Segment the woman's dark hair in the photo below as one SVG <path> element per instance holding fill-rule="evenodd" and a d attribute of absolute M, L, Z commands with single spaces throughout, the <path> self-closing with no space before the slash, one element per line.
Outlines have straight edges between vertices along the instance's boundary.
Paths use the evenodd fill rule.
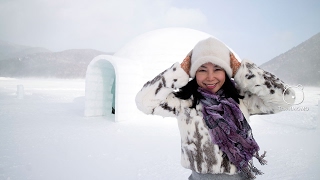
<path fill-rule="evenodd" d="M 174 93 L 176 97 L 180 98 L 185 100 L 191 98 L 189 97 L 193 96 L 193 102 L 191 107 L 189 108 L 195 108 L 198 103 L 199 105 L 200 99 L 204 98 L 203 97 L 198 91 L 198 89 L 199 85 L 197 84 L 196 77 L 189 81 L 188 84 L 181 88 L 178 91 Z M 231 81 L 231 80 L 225 72 L 225 81 L 222 87 L 220 88 L 224 90 L 224 93 L 227 98 L 231 97 L 233 99 L 239 104 L 239 99 L 243 99 L 243 96 L 239 95 L 238 91 L 235 86 L 234 82 Z"/>

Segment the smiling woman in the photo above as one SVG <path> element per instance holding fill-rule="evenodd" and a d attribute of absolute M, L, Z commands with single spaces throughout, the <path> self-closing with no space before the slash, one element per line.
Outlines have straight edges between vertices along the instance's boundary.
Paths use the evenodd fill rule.
<path fill-rule="evenodd" d="M 274 76 L 264 71 L 248 60 L 238 61 L 231 50 L 223 43 L 212 36 L 197 43 L 181 64 L 177 62 L 157 76 L 152 80 L 148 81 L 136 95 L 136 102 L 138 109 L 147 114 L 160 115 L 164 117 L 177 117 L 181 139 L 181 162 L 183 167 L 193 170 L 188 180 L 219 179 L 232 179 L 237 180 L 252 179 L 263 173 L 253 165 L 253 157 L 257 158 L 262 165 L 266 164 L 265 151 L 260 157 L 258 144 L 254 139 L 251 128 L 248 122 L 250 115 L 259 114 L 271 114 L 279 111 L 278 106 L 291 106 L 282 100 L 284 83 Z M 268 74 L 268 83 L 276 85 L 271 94 L 269 87 L 265 85 L 265 79 Z M 285 96 L 294 97 L 294 91 L 289 90 Z M 291 97 L 290 102 L 295 101 Z"/>

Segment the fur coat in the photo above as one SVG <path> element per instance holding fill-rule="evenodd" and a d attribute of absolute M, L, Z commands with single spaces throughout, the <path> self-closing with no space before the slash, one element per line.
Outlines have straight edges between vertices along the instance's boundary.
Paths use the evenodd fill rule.
<path fill-rule="evenodd" d="M 190 169 L 199 173 L 210 173 L 215 174 L 220 173 L 224 173 L 232 175 L 237 173 L 236 167 L 230 162 L 225 154 L 221 151 L 217 145 L 212 143 L 208 128 L 203 120 L 202 107 L 201 102 L 194 108 L 189 108 L 192 104 L 192 99 L 183 100 L 178 98 L 173 94 L 176 89 L 184 86 L 189 82 L 189 77 L 185 71 L 181 68 L 179 63 L 175 63 L 173 66 L 161 73 L 152 80 L 146 83 L 136 96 L 136 104 L 139 110 L 147 114 L 159 115 L 165 117 L 176 117 L 178 121 L 178 126 L 180 131 L 181 141 L 181 163 L 183 167 Z M 279 112 L 282 109 L 288 108 L 294 101 L 294 91 L 286 87 L 285 83 L 272 74 L 261 69 L 251 62 L 247 60 L 243 60 L 240 67 L 235 75 L 234 79 L 240 91 L 240 95 L 245 96 L 240 101 L 240 108 L 246 119 L 249 121 L 249 116 L 257 114 L 270 114 Z"/>

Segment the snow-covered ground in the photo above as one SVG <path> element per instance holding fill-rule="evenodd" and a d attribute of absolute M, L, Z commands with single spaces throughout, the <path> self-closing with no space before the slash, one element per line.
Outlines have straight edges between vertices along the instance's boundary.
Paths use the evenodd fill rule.
<path fill-rule="evenodd" d="M 0 78 L 0 180 L 67 180 L 71 179 L 84 180 L 92 179 L 129 180 L 186 180 L 192 171 L 180 167 L 180 140 L 178 127 L 175 119 L 143 115 L 137 111 L 139 118 L 117 123 L 113 122 L 114 115 L 103 117 L 84 117 L 85 80 L 37 79 L 16 79 Z M 258 166 L 265 174 L 256 179 L 265 180 L 277 179 L 286 180 L 292 179 L 299 180 L 311 179 L 320 180 L 320 174 L 320 122 L 320 108 L 318 104 L 320 100 L 320 88 L 312 87 L 304 87 L 304 103 L 295 106 L 295 108 L 274 115 L 262 116 L 254 116 L 250 119 L 254 135 L 262 150 L 267 150 L 268 166 Z M 16 91 L 19 84 L 24 86 L 25 96 L 21 99 L 17 98 Z"/>

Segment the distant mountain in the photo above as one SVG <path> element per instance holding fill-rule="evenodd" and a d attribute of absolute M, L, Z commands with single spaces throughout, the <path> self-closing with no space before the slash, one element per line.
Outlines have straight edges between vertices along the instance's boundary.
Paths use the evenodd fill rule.
<path fill-rule="evenodd" d="M 285 81 L 286 83 L 297 84 L 312 86 L 320 86 L 320 32 L 309 39 L 288 51 L 280 55 L 265 63 L 260 66 L 263 69 L 273 73 L 281 79 Z"/>
<path fill-rule="evenodd" d="M 84 78 L 86 71 L 87 67 L 93 58 L 99 55 L 106 54 L 113 54 L 90 49 L 76 49 L 68 50 L 60 52 L 52 52 L 43 48 L 32 48 L 0 42 L 0 77 L 36 77 L 69 78 Z"/>
<path fill-rule="evenodd" d="M 29 54 L 39 53 L 46 52 L 52 52 L 49 50 L 44 48 L 38 47 L 34 47 L 19 45 L 14 44 L 3 41 L 0 40 L 0 61 L 6 59 L 13 58 L 22 57 Z"/>

